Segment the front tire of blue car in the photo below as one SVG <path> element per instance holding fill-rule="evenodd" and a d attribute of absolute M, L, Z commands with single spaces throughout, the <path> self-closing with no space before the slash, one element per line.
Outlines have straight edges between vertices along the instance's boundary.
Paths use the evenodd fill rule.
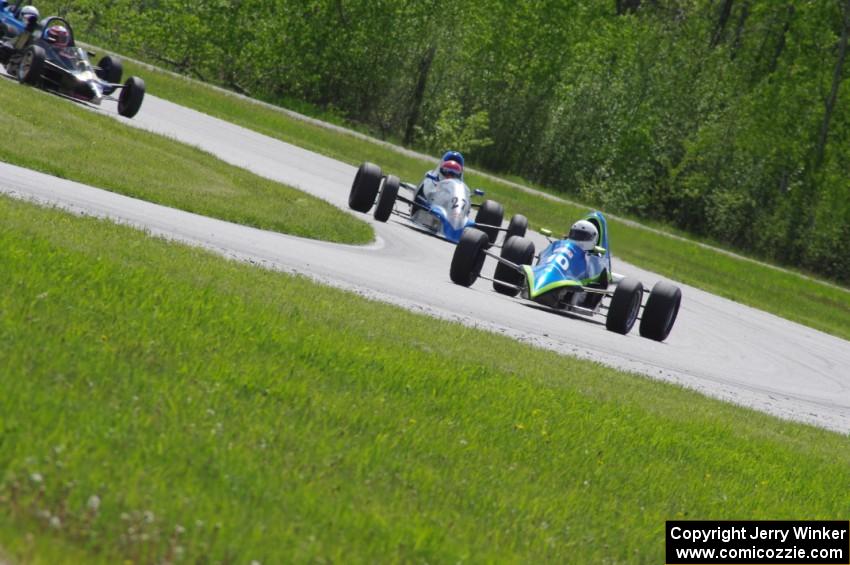
<path fill-rule="evenodd" d="M 677 287 L 664 281 L 659 281 L 653 287 L 647 300 L 639 329 L 640 335 L 656 341 L 664 341 L 668 336 L 677 317 L 681 301 L 681 290 Z"/>
<path fill-rule="evenodd" d="M 18 67 L 17 77 L 21 83 L 35 86 L 40 83 L 42 71 L 46 57 L 46 54 L 43 48 L 37 45 L 30 45 L 25 51 Z"/>
<path fill-rule="evenodd" d="M 506 240 L 502 247 L 501 257 L 518 265 L 531 265 L 535 254 L 535 248 L 533 242 L 523 237 L 513 236 Z M 516 296 L 519 292 L 519 288 L 523 280 L 523 273 L 516 270 L 502 263 L 498 263 L 495 270 L 493 285 L 495 291 L 508 296 Z M 505 283 L 509 286 L 500 283 Z"/>
<path fill-rule="evenodd" d="M 502 205 L 497 202 L 490 200 L 485 200 L 481 205 L 476 215 L 475 221 L 477 229 L 488 235 L 490 244 L 495 244 L 497 239 L 504 215 L 504 209 Z"/>
<path fill-rule="evenodd" d="M 117 57 L 106 55 L 99 60 L 96 71 L 96 75 L 102 80 L 112 84 L 117 84 L 121 82 L 123 71 L 123 65 L 121 59 Z"/>
<path fill-rule="evenodd" d="M 643 293 L 643 287 L 640 282 L 626 277 L 617 285 L 608 308 L 608 312 L 606 320 L 606 328 L 611 331 L 625 335 L 630 332 L 639 314 Z"/>
<path fill-rule="evenodd" d="M 513 236 L 524 237 L 526 234 L 528 226 L 528 220 L 524 215 L 516 214 L 511 217 L 508 225 L 505 237 L 506 242 Z"/>
<path fill-rule="evenodd" d="M 144 98 L 146 88 L 144 80 L 138 77 L 132 76 L 126 80 L 119 96 L 118 105 L 118 111 L 119 115 L 128 118 L 134 117 L 140 109 Z"/>
<path fill-rule="evenodd" d="M 490 243 L 487 234 L 476 229 L 467 229 L 463 233 L 454 251 L 450 269 L 450 278 L 456 284 L 467 287 L 471 286 L 477 279 L 480 274 L 486 256 L 484 252 Z"/>
<path fill-rule="evenodd" d="M 349 196 L 349 207 L 356 211 L 366 213 L 374 204 L 382 179 L 382 172 L 380 166 L 367 162 L 363 162 L 359 167 L 352 184 Z"/>
<path fill-rule="evenodd" d="M 386 222 L 389 218 L 393 210 L 398 193 L 400 184 L 399 178 L 393 175 L 388 175 L 384 180 L 381 186 L 380 193 L 377 200 L 377 204 L 373 214 L 375 219 L 380 222 Z"/>

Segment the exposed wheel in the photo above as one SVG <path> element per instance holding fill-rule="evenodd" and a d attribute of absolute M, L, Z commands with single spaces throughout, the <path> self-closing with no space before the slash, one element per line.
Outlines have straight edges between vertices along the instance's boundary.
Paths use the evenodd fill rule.
<path fill-rule="evenodd" d="M 499 231 L 497 228 L 501 226 L 504 214 L 503 206 L 497 202 L 489 200 L 485 200 L 481 205 L 475 217 L 476 228 L 488 235 L 490 244 L 495 244 Z M 489 228 L 484 226 L 494 226 Z"/>
<path fill-rule="evenodd" d="M 484 251 L 489 245 L 489 238 L 485 233 L 476 229 L 467 229 L 463 233 L 454 251 L 450 269 L 450 278 L 455 283 L 467 287 L 474 283 L 478 277 L 486 257 Z"/>
<path fill-rule="evenodd" d="M 131 76 L 125 82 L 120 94 L 118 102 L 118 113 L 122 116 L 129 118 L 133 117 L 138 113 L 143 101 L 146 89 L 144 80 L 138 77 Z"/>
<path fill-rule="evenodd" d="M 108 55 L 101 58 L 97 65 L 96 73 L 99 78 L 109 83 L 116 84 L 120 83 L 123 75 L 123 67 L 121 59 L 115 56 Z"/>
<path fill-rule="evenodd" d="M 631 330 L 637 318 L 641 305 L 643 293 L 643 287 L 641 282 L 627 278 L 620 281 L 615 290 L 609 305 L 606 323 L 606 328 L 611 331 L 625 335 Z"/>
<path fill-rule="evenodd" d="M 368 212 L 374 203 L 382 180 L 382 173 L 380 167 L 372 163 L 364 162 L 358 169 L 352 184 L 349 197 L 349 207 L 360 212 Z"/>
<path fill-rule="evenodd" d="M 535 253 L 535 248 L 533 242 L 521 236 L 512 236 L 507 239 L 503 245 L 500 256 L 518 265 L 530 265 L 533 261 Z M 495 270 L 493 286 L 497 292 L 510 296 L 515 296 L 520 292 L 516 287 L 520 285 L 523 279 L 523 273 L 519 272 L 504 264 L 498 263 Z M 507 283 L 514 286 L 506 286 L 497 281 Z"/>
<path fill-rule="evenodd" d="M 528 220 L 524 215 L 516 214 L 511 217 L 506 233 L 505 238 L 505 242 L 512 236 L 524 237 L 527 231 L 528 225 Z"/>
<path fill-rule="evenodd" d="M 653 286 L 644 309 L 639 330 L 641 336 L 658 341 L 664 341 L 669 334 L 677 317 L 681 301 L 681 291 L 678 287 L 664 281 L 659 281 Z"/>
<path fill-rule="evenodd" d="M 20 82 L 25 84 L 36 85 L 40 84 L 42 70 L 46 58 L 46 54 L 43 48 L 37 45 L 31 45 L 26 48 L 23 54 L 17 70 L 17 77 Z"/>
<path fill-rule="evenodd" d="M 382 184 L 378 198 L 376 207 L 374 211 L 374 217 L 377 221 L 386 222 L 390 216 L 392 212 L 398 193 L 400 182 L 399 178 L 393 175 L 388 175 Z"/>

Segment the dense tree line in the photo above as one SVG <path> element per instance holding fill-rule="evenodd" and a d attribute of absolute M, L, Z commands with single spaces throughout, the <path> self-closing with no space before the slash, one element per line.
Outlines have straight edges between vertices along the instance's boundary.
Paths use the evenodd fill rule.
<path fill-rule="evenodd" d="M 494 170 L 518 174 L 610 210 L 654 218 L 791 265 L 799 265 L 846 283 L 850 280 L 850 104 L 847 58 L 850 0 L 473 0 L 463 3 L 429 0 L 81 0 L 40 3 L 41 9 L 66 13 L 83 36 L 269 101 L 303 100 L 369 126 L 383 135 L 436 152 L 451 146 L 465 151 L 474 162 Z"/>

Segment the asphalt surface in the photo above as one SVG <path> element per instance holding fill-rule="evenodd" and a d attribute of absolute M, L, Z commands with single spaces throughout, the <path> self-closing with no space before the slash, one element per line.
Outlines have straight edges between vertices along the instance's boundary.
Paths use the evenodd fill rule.
<path fill-rule="evenodd" d="M 308 276 L 322 282 L 423 313 L 511 336 L 527 343 L 687 386 L 718 398 L 784 417 L 844 432 L 850 431 L 850 343 L 777 317 L 683 285 L 683 302 L 676 325 L 667 341 L 661 344 L 639 337 L 636 329 L 628 337 L 605 331 L 604 319 L 556 314 L 495 293 L 487 281 L 480 280 L 470 290 L 451 284 L 448 275 L 453 245 L 414 230 L 396 216 L 386 224 L 374 223 L 378 241 L 368 246 L 346 246 L 281 235 L 187 213 L 0 163 L 0 192 L 85 214 L 104 217 L 145 229 L 151 233 L 211 249 L 226 256 Z M 148 95 L 140 113 L 134 120 L 116 119 L 195 145 L 231 163 L 314 194 L 345 209 L 354 167 L 267 137 Z M 615 259 L 615 271 L 640 278 L 649 288 L 660 277 Z M 531 234 L 539 249 L 545 242 L 540 235 Z M 493 260 L 485 266 L 485 275 L 494 269 Z M 100 111 L 114 115 L 114 107 L 108 106 Z M 370 222 L 372 217 L 356 214 Z"/>

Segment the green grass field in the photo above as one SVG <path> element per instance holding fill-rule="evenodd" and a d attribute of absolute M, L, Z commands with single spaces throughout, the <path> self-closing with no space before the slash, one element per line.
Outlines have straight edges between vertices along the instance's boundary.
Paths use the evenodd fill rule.
<path fill-rule="evenodd" d="M 850 438 L 745 410 L 675 387 L 519 344 L 506 338 L 425 317 L 293 277 L 237 263 L 103 221 L 78 217 L 0 197 L 0 320 L 3 366 L 0 378 L 0 544 L 13 558 L 26 562 L 291 562 L 662 562 L 665 519 L 845 518 L 850 501 Z"/>
<path fill-rule="evenodd" d="M 681 241 L 616 221 L 610 221 L 614 255 L 620 258 L 673 279 L 775 314 L 846 339 L 850 339 L 850 292 L 803 278 L 795 273 L 779 271 L 701 247 L 695 242 Z M 380 145 L 292 118 L 283 113 L 169 74 L 135 66 L 128 62 L 126 66 L 130 71 L 145 77 L 150 91 L 159 96 L 235 123 L 256 131 L 355 165 L 363 161 L 372 161 L 403 178 L 417 180 L 434 163 L 413 158 Z M 576 219 L 588 211 L 584 208 L 549 200 L 475 174 L 467 174 L 467 180 L 472 186 L 486 189 L 488 197 L 502 202 L 510 213 L 522 213 L 528 216 L 534 228 L 547 227 L 559 235 Z"/>
<path fill-rule="evenodd" d="M 0 145 L 1 160 L 142 199 L 209 216 L 257 227 L 311 238 L 348 243 L 366 243 L 374 237 L 369 225 L 317 198 L 228 164 L 196 148 L 125 125 L 109 117 L 96 114 L 52 95 L 0 79 L 0 106 L 3 110 L 3 125 L 8 140 Z"/>

